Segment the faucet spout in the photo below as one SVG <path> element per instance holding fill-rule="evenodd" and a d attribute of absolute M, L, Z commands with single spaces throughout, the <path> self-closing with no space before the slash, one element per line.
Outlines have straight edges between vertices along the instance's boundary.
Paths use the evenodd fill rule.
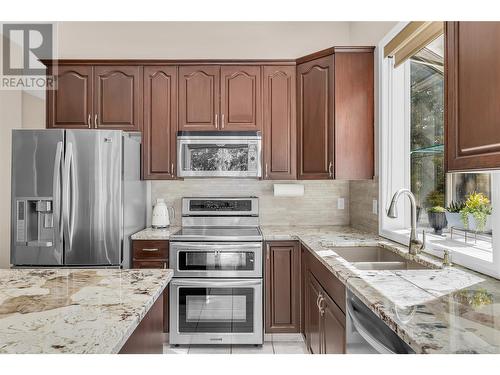
<path fill-rule="evenodd" d="M 398 218 L 397 205 L 399 199 L 403 194 L 409 197 L 411 209 L 410 212 L 411 227 L 409 244 L 408 246 L 410 254 L 415 255 L 419 253 L 422 247 L 422 243 L 417 239 L 416 232 L 417 222 L 416 215 L 416 202 L 415 197 L 412 192 L 408 189 L 403 188 L 398 190 L 394 195 L 391 201 L 391 203 L 387 211 L 388 217 L 393 218 Z"/>

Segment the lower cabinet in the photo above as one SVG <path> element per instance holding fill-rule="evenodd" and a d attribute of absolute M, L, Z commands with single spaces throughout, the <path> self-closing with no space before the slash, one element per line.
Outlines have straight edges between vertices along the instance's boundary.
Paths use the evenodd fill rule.
<path fill-rule="evenodd" d="M 304 334 L 307 346 L 309 351 L 314 354 L 340 354 L 345 353 L 346 329 L 346 317 L 339 305 L 345 306 L 345 288 L 341 282 L 332 275 L 330 271 L 311 254 L 307 250 L 303 252 L 303 262 L 305 262 L 304 295 Z M 338 303 L 330 295 L 337 296 Z"/>
<path fill-rule="evenodd" d="M 265 266 L 265 333 L 300 333 L 301 329 L 300 324 L 300 303 L 301 299 L 300 294 L 301 285 L 300 278 L 300 252 L 299 243 L 295 241 L 274 241 L 266 243 Z"/>
<path fill-rule="evenodd" d="M 168 251 L 169 245 L 168 241 L 162 240 L 161 241 L 155 240 L 135 240 L 132 242 L 133 254 L 132 267 L 135 268 L 149 269 L 160 268 L 168 268 L 169 264 L 168 257 Z M 163 295 L 163 331 L 168 333 L 169 327 L 169 309 L 168 286 Z"/>

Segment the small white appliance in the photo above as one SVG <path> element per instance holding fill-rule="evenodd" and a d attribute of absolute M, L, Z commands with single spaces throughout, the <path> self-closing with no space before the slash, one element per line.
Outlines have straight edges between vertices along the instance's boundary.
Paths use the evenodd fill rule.
<path fill-rule="evenodd" d="M 152 227 L 156 229 L 166 228 L 170 226 L 170 215 L 169 217 L 170 210 L 167 206 L 164 199 L 158 198 L 154 206 L 152 214 Z M 172 216 L 174 216 L 173 208 L 171 208 Z"/>

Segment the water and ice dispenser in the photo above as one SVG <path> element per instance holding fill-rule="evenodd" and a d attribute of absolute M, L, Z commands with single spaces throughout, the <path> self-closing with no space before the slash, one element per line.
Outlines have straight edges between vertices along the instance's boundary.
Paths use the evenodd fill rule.
<path fill-rule="evenodd" d="M 55 236 L 53 210 L 53 202 L 51 198 L 46 199 L 34 198 L 24 198 L 22 199 L 16 199 L 16 214 L 15 229 L 16 241 L 18 245 L 23 245 L 31 247 L 53 247 Z"/>

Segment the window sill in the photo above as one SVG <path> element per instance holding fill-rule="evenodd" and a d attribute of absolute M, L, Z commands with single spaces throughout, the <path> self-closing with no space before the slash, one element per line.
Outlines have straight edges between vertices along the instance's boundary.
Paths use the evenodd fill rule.
<path fill-rule="evenodd" d="M 489 247 L 485 245 L 484 240 L 477 244 L 465 243 L 448 237 L 435 235 L 431 233 L 426 233 L 426 244 L 424 252 L 439 258 L 443 258 L 444 250 L 448 250 L 451 255 L 451 259 L 452 263 L 498 278 L 500 273 L 495 264 L 493 258 L 492 244 L 488 243 Z M 380 236 L 402 244 L 407 244 L 409 240 L 409 230 L 380 230 Z M 419 239 L 422 239 L 422 235 L 418 234 Z"/>

